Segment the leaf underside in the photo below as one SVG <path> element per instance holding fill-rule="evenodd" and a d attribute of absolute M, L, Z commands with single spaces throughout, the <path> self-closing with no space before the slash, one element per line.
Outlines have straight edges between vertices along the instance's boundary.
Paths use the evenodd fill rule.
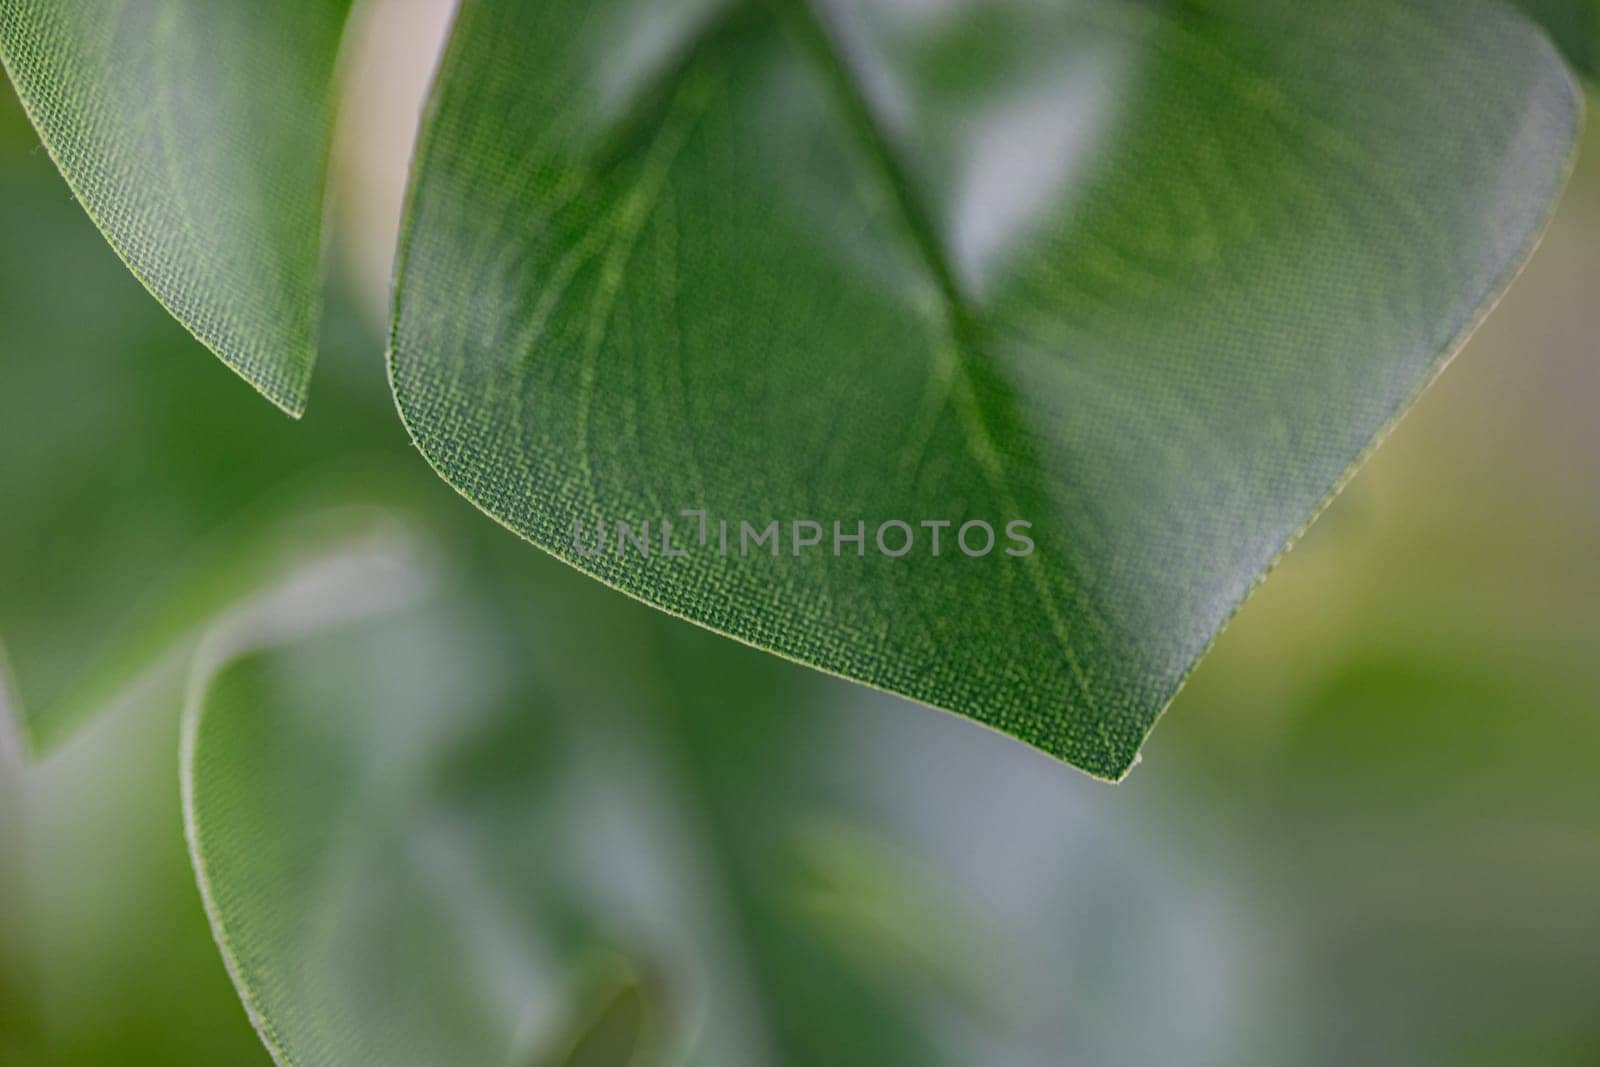
<path fill-rule="evenodd" d="M 978 3 L 543 4 L 464 0 L 427 112 L 401 246 L 389 369 L 399 408 L 417 444 L 447 481 L 499 521 L 576 566 L 656 606 L 787 657 L 975 718 L 1105 778 L 1123 775 L 1158 715 L 1237 605 L 1464 337 L 1529 252 L 1567 173 L 1581 108 L 1561 59 L 1528 22 L 1500 5 L 1440 0 L 1300 5 L 1242 1 L 1165 7 L 1098 0 L 1039 5 Z M 866 524 L 867 550 L 688 554 L 578 553 L 573 525 L 674 519 L 682 509 L 704 509 L 714 522 Z M 971 519 L 1032 522 L 1033 555 L 969 558 L 952 546 L 954 528 Z M 890 520 L 951 522 L 942 550 L 889 558 L 872 547 L 872 530 Z"/>

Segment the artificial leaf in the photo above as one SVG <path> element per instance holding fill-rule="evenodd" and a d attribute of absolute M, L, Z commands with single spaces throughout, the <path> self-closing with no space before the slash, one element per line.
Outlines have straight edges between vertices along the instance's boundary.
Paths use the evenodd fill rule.
<path fill-rule="evenodd" d="M 222 658 L 191 689 L 184 760 L 190 842 L 219 941 L 257 1022 L 285 1064 L 546 1063 L 632 1033 L 635 1005 L 649 1017 L 637 1036 L 667 1063 L 902 1065 L 1102 1063 L 1132 1049 L 1143 1062 L 1241 1063 L 1260 1031 L 1249 1021 L 1252 914 L 1206 869 L 1232 870 L 1209 837 L 1188 856 L 1162 802 L 1132 806 L 1028 749 L 722 640 L 624 600 L 497 533 L 481 542 L 482 573 L 439 580 L 460 603 L 421 602 L 404 612 Z M 632 1005 L 614 982 L 635 975 L 646 1003 Z M 1170 789 L 1170 778 L 1154 775 L 1141 788 Z"/>
<path fill-rule="evenodd" d="M 272 402 L 293 415 L 302 413 L 316 349 L 319 315 L 322 190 L 333 115 L 333 78 L 349 0 L 296 0 L 267 4 L 245 0 L 165 0 L 155 3 L 114 0 L 0 0 L 0 57 L 50 154 L 86 210 L 137 277 L 190 331 Z"/>
<path fill-rule="evenodd" d="M 179 825 L 177 723 L 182 701 L 181 679 L 172 679 L 92 723 L 44 761 L 25 765 L 0 739 L 0 1062 L 12 1067 L 169 1067 L 204 1064 L 263 1067 L 271 1062 L 241 1013 L 198 903 Z"/>
<path fill-rule="evenodd" d="M 1105 778 L 1122 776 L 1161 711 L 1238 604 L 1460 343 L 1527 256 L 1564 181 L 1581 109 L 1565 65 L 1528 20 L 1497 2 L 1287 4 L 1240 0 L 1188 5 L 846 2 L 537 4 L 464 0 L 425 121 L 399 254 L 390 368 L 397 404 L 417 444 L 448 483 L 501 522 L 574 565 L 656 606 L 785 656 L 976 718 Z M 617 530 L 647 523 L 648 556 Z M 1026 521 L 1031 551 L 1005 534 Z"/>
<path fill-rule="evenodd" d="M 156 686 L 74 738 L 50 759 L 16 772 L 16 803 L 0 822 L 0 844 L 13 817 L 20 828 L 17 847 L 0 858 L 22 860 L 21 897 L 0 926 L 0 978 L 21 971 L 39 1022 L 6 1035 L 33 1057 L 21 1062 L 246 1062 L 252 1046 L 218 1060 L 215 1045 L 252 1037 L 230 1012 L 210 1010 L 200 1020 L 163 1010 L 161 1002 L 228 991 L 225 975 L 209 945 L 204 919 L 192 895 L 163 894 L 161 907 L 140 906 L 140 899 L 184 872 L 182 841 L 172 831 L 177 819 L 175 716 L 182 703 L 181 685 Z M 289 635 L 310 640 L 324 627 L 362 617 L 413 596 L 429 568 L 414 536 L 387 538 L 298 569 L 292 579 L 238 607 L 211 628 L 210 646 Z M 19 1003 L 0 984 L 0 1005 L 9 1017 Z M 93 848 L 96 876 L 86 878 L 84 856 Z M 0 761 L 0 789 L 13 785 L 5 761 Z M 10 940 L 23 967 L 13 967 Z"/>
<path fill-rule="evenodd" d="M 356 356 L 374 343 L 337 300 L 330 316 L 321 402 L 311 416 L 292 426 L 244 390 L 150 301 L 67 197 L 8 93 L 0 107 L 0 296 L 0 455 L 0 637 L 15 715 L 34 755 L 44 755 L 80 724 L 166 664 L 177 665 L 181 648 L 215 618 L 303 570 L 385 537 L 395 510 L 412 511 L 416 489 L 432 492 L 432 477 L 411 478 L 381 372 Z"/>
<path fill-rule="evenodd" d="M 366 568 L 415 549 L 404 518 L 363 493 L 353 479 L 318 485 L 313 492 L 278 501 L 240 517 L 202 551 L 181 563 L 124 619 L 111 640 L 88 659 L 78 662 L 71 683 L 54 701 L 30 712 L 24 704 L 21 723 L 32 754 L 44 756 L 92 716 L 132 695 L 165 665 L 182 666 L 207 626 L 215 626 L 312 581 L 352 567 L 367 580 L 382 581 L 382 571 Z M 336 504 L 324 498 L 343 497 Z"/>
<path fill-rule="evenodd" d="M 486 612 L 482 594 L 419 599 L 404 609 L 314 636 L 285 628 L 264 643 L 246 627 L 218 638 L 201 659 L 186 711 L 181 772 L 191 855 L 220 949 L 254 1023 L 277 1060 L 288 1065 L 594 1063 L 599 1050 L 628 1047 L 635 1063 L 714 1062 L 932 1063 L 889 996 L 856 979 L 844 961 L 832 963 L 797 915 L 786 924 L 759 901 L 729 849 L 751 859 L 753 845 L 771 842 L 758 823 L 739 841 L 706 846 L 694 797 L 723 798 L 722 785 L 700 774 L 684 792 L 656 728 L 692 711 L 693 697 L 640 681 L 638 649 L 671 623 L 630 606 L 620 621 L 591 584 L 538 583 L 561 606 L 559 629 L 545 608 L 546 640 L 533 645 L 515 624 L 517 610 Z M 701 635 L 711 654 L 687 656 L 702 707 L 715 692 L 747 706 L 756 695 L 720 664 L 760 657 Z M 788 698 L 767 671 L 757 671 L 766 704 L 757 748 L 774 755 Z M 434 583 L 458 593 L 477 583 L 457 573 Z M 596 983 L 596 972 L 632 974 L 632 982 Z M 496 569 L 499 586 L 520 592 L 523 583 Z M 764 803 L 745 793 L 747 814 Z"/>

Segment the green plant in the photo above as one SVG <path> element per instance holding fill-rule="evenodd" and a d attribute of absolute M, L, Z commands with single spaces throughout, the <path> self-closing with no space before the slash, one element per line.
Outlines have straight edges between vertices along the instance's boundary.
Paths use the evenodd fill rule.
<path fill-rule="evenodd" d="M 465 0 L 423 118 L 397 262 L 388 366 L 393 398 L 413 442 L 448 484 L 521 537 L 646 603 L 801 663 L 967 715 L 1106 779 L 1126 774 L 1152 725 L 1237 606 L 1478 323 L 1531 251 L 1571 167 L 1583 102 L 1556 51 L 1524 17 L 1499 3 L 953 5 L 932 15 L 891 4 L 519 4 Z M 12 648 L 32 746 L 46 752 L 155 662 L 192 663 L 182 770 L 190 851 L 225 958 L 268 1047 L 284 1062 L 494 1062 L 510 1035 L 522 1056 L 564 1044 L 524 1016 L 532 999 L 439 1003 L 445 980 L 416 987 L 427 1005 L 343 1003 L 345 967 L 426 967 L 453 920 L 420 904 L 393 928 L 339 928 L 341 898 L 372 878 L 427 888 L 427 849 L 466 847 L 466 870 L 500 855 L 536 856 L 559 832 L 514 822 L 562 741 L 527 734 L 541 690 L 564 689 L 582 706 L 651 705 L 635 675 L 682 656 L 666 673 L 734 677 L 709 720 L 669 724 L 713 807 L 752 804 L 760 784 L 739 780 L 740 732 L 786 706 L 776 666 L 737 667 L 710 641 L 661 654 L 678 627 L 612 606 L 564 619 L 580 585 L 419 488 L 371 399 L 321 395 L 342 422 L 307 427 L 285 462 L 259 450 L 291 437 L 235 409 L 195 412 L 158 382 L 126 382 L 105 402 L 163 413 L 144 464 L 189 464 L 204 493 L 125 505 L 153 517 L 149 538 L 74 544 L 71 514 L 14 521 L 23 549 L 51 540 L 114 575 L 167 571 L 168 531 L 223 528 L 113 628 L 72 597 L 24 628 L 35 648 Z M 323 186 L 346 4 L 177 2 L 154 6 L 0 0 L 0 55 L 52 157 L 113 248 L 178 321 L 284 411 L 304 412 L 321 328 Z M 661 1005 L 660 989 L 724 989 L 738 977 L 689 975 L 670 935 L 636 928 L 620 969 L 577 948 L 554 954 L 599 991 L 593 1017 L 645 1047 L 690 1048 L 703 1034 Z M 809 995 L 849 1002 L 853 990 L 794 933 L 756 938 L 768 993 L 782 1006 L 793 973 Z M 564 941 L 591 947 L 582 885 L 548 885 L 514 862 L 490 894 L 571 918 Z M 850 1026 L 833 1043 L 797 1024 L 781 1028 L 802 1062 L 844 1062 Z M 354 440 L 374 454 L 245 506 Z M 862 1062 L 918 1058 L 915 1025 L 870 1045 Z M 731 893 L 755 930 L 772 903 L 736 876 Z M 622 521 L 645 538 L 593 554 L 585 539 Z M 37 457 L 15 479 L 60 478 L 68 457 Z M 72 646 L 87 628 L 107 651 L 86 671 Z M 992 546 L 969 555 L 963 524 L 987 522 Z M 894 1011 L 839 1004 L 866 1031 Z M 1574 64 L 1593 63 L 1590 37 L 1563 37 Z M 333 868 L 344 882 L 294 881 Z M 720 551 L 721 521 L 741 550 Z"/>

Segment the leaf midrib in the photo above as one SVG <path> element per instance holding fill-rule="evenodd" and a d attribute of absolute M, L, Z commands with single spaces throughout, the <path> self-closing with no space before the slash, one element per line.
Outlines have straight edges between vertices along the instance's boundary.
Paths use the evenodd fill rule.
<path fill-rule="evenodd" d="M 1020 515 L 1005 466 L 982 410 L 967 360 L 982 353 L 975 315 L 963 293 L 937 226 L 862 88 L 863 80 L 853 71 L 816 0 L 777 0 L 794 30 L 825 76 L 849 125 L 878 170 L 940 294 L 952 343 L 942 347 L 938 357 L 947 361 L 951 396 L 967 451 L 1011 516 Z M 1098 734 L 1113 762 L 1118 757 L 1096 697 L 1070 637 L 1069 628 L 1055 601 L 1036 553 L 1020 559 L 1030 586 L 1086 704 L 1095 715 Z"/>
<path fill-rule="evenodd" d="M 946 402 L 954 406 L 965 449 L 1009 514 L 1020 515 L 1005 466 L 982 409 L 967 360 L 982 354 L 976 315 L 966 299 L 938 229 L 909 172 L 863 90 L 863 81 L 852 68 L 817 0 L 738 0 L 707 19 L 641 93 L 601 157 L 613 158 L 659 118 L 659 102 L 670 98 L 714 42 L 731 34 L 753 10 L 765 7 L 773 11 L 820 71 L 851 132 L 878 173 L 939 294 L 950 344 L 936 346 L 934 371 L 949 384 Z M 1020 560 L 1028 582 L 1083 699 L 1097 719 L 1098 734 L 1110 759 L 1117 760 L 1116 748 L 1106 728 L 1102 711 L 1070 636 L 1069 628 L 1053 596 L 1037 552 Z M 1074 589 L 1081 606 L 1090 611 L 1080 586 Z"/>

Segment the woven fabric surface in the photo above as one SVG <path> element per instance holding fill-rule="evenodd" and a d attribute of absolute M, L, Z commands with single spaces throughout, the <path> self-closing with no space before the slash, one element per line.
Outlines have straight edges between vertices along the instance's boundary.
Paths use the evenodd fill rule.
<path fill-rule="evenodd" d="M 1503 4 L 1433 0 L 1301 4 L 1240 0 L 1171 7 L 1093 0 L 1037 5 L 790 2 L 766 5 L 464 2 L 435 88 L 403 235 L 390 369 L 400 409 L 419 447 L 449 483 L 509 527 L 599 578 L 666 610 L 790 658 L 972 717 L 1106 778 L 1125 774 L 1152 724 L 1245 595 L 1463 339 L 1530 251 L 1567 174 L 1582 107 L 1564 63 L 1532 23 Z M 999 547 L 969 554 L 956 533 L 987 522 Z M 1032 552 L 1005 537 L 1010 522 L 1030 522 Z M 649 551 L 617 533 L 649 522 Z M 676 524 L 676 556 L 663 550 L 663 520 Z"/>
<path fill-rule="evenodd" d="M 271 401 L 295 416 L 303 410 L 314 360 L 320 308 L 320 260 L 323 189 L 333 112 L 333 78 L 349 0 L 289 0 L 267 4 L 211 0 L 0 0 L 0 56 L 32 121 L 78 199 L 134 274 L 188 329 Z"/>

